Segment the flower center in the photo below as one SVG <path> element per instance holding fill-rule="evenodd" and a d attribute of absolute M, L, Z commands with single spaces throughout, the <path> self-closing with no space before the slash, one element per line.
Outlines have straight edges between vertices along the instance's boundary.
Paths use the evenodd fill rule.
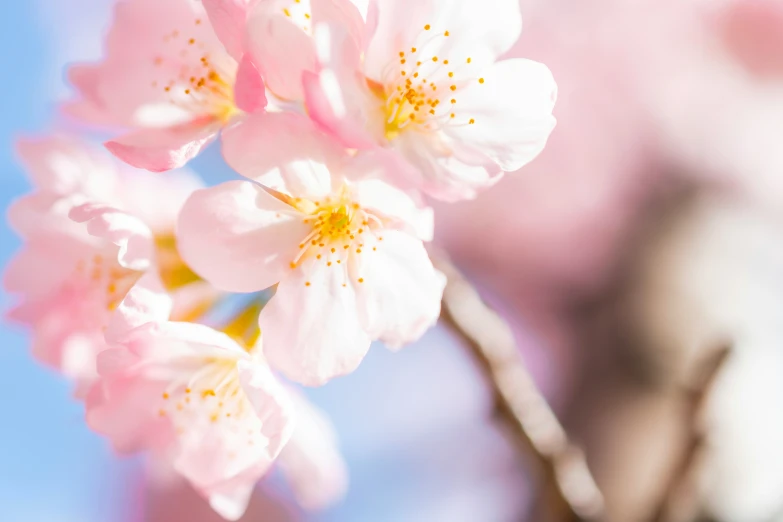
<path fill-rule="evenodd" d="M 157 267 L 162 281 L 166 289 L 170 291 L 174 291 L 190 284 L 201 280 L 201 278 L 186 265 L 179 253 L 176 244 L 176 238 L 173 232 L 165 234 L 156 234 L 155 239 Z"/>
<path fill-rule="evenodd" d="M 76 280 L 85 281 L 88 286 L 97 290 L 105 302 L 105 308 L 110 311 L 115 310 L 119 304 L 142 275 L 142 272 L 124 268 L 117 263 L 114 256 L 96 254 L 89 258 L 82 259 L 78 262 L 76 268 Z"/>
<path fill-rule="evenodd" d="M 240 112 L 234 101 L 234 81 L 238 64 L 225 53 L 211 53 L 206 44 L 194 37 L 189 37 L 177 29 L 163 37 L 164 42 L 171 47 L 154 59 L 154 64 L 159 73 L 151 84 L 153 89 L 162 89 L 171 103 L 175 106 L 188 112 L 201 115 L 207 115 L 221 123 L 225 124 Z M 194 22 L 197 26 L 203 23 L 200 18 Z"/>
<path fill-rule="evenodd" d="M 452 34 L 447 30 L 437 34 L 428 23 L 415 40 L 415 45 L 408 49 L 399 51 L 399 61 L 388 64 L 384 72 L 382 84 L 367 79 L 368 87 L 383 103 L 384 133 L 387 140 L 393 141 L 406 129 L 413 129 L 422 132 L 438 132 L 448 125 L 455 126 L 475 124 L 475 119 L 460 112 L 458 101 L 459 92 L 474 81 L 484 85 L 484 78 L 477 78 L 471 69 L 472 57 L 463 57 L 456 61 L 444 56 L 437 55 L 433 50 L 449 48 L 446 44 Z"/>
<path fill-rule="evenodd" d="M 182 369 L 180 378 L 173 380 L 162 394 L 163 404 L 159 411 L 159 416 L 170 416 L 178 429 L 192 424 L 192 415 L 205 415 L 210 422 L 234 422 L 253 412 L 241 387 L 236 366 L 236 360 L 231 358 L 217 358 L 213 357 L 195 361 L 195 364 Z"/>
<path fill-rule="evenodd" d="M 310 5 L 309 0 L 285 0 L 280 3 L 282 13 L 295 25 L 303 30 L 307 35 L 312 35 L 312 17 L 309 11 Z"/>
<path fill-rule="evenodd" d="M 384 228 L 381 218 L 364 209 L 350 197 L 348 188 L 344 186 L 337 196 L 329 196 L 320 201 L 313 201 L 298 199 L 293 200 L 293 204 L 306 215 L 303 222 L 312 226 L 312 231 L 299 245 L 299 252 L 289 265 L 294 269 L 305 259 L 313 258 L 317 261 L 325 263 L 328 267 L 345 267 L 353 256 L 360 255 L 367 249 L 376 250 L 375 242 L 383 239 L 377 234 Z"/>

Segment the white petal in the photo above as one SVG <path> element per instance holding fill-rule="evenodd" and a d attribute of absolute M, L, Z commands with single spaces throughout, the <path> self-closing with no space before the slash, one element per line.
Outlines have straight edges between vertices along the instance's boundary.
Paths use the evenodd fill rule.
<path fill-rule="evenodd" d="M 439 136 L 425 137 L 411 133 L 404 133 L 394 143 L 394 147 L 415 167 L 416 179 L 412 181 L 416 187 L 430 196 L 437 199 L 450 202 L 475 198 L 478 193 L 494 185 L 502 176 L 502 170 L 486 155 L 478 152 L 469 144 L 457 142 L 444 135 Z"/>
<path fill-rule="evenodd" d="M 304 116 L 290 113 L 256 114 L 246 119 L 243 123 L 225 131 L 222 138 L 224 157 L 230 166 L 246 177 L 294 197 L 318 198 L 331 192 L 332 182 L 329 172 L 344 161 L 346 154 L 339 144 L 318 130 L 313 123 Z"/>
<path fill-rule="evenodd" d="M 172 298 L 164 289 L 156 270 L 149 270 L 142 277 L 130 290 L 120 304 L 110 320 L 105 333 L 107 341 L 112 344 L 121 341 L 122 337 L 133 329 L 150 322 L 160 322 L 168 320 L 173 306 Z"/>
<path fill-rule="evenodd" d="M 372 338 L 378 338 L 392 348 L 398 348 L 417 339 L 436 322 L 440 314 L 440 305 L 445 282 L 444 275 L 435 270 L 421 241 L 405 233 L 396 231 L 386 231 L 376 245 L 377 250 L 364 249 L 361 259 L 362 263 L 359 271 L 363 281 L 357 289 L 359 311 L 363 324 Z"/>
<path fill-rule="evenodd" d="M 385 217 L 390 218 L 400 223 L 404 229 L 416 235 L 420 240 L 427 241 L 433 240 L 434 220 L 433 210 L 404 192 L 380 179 L 366 179 L 353 184 L 354 195 L 361 208 L 370 210 Z"/>
<path fill-rule="evenodd" d="M 289 378 L 304 385 L 320 385 L 332 378 L 352 372 L 359 364 L 369 349 L 370 339 L 362 328 L 357 313 L 355 291 L 342 265 L 334 264 L 330 267 L 323 263 L 311 259 L 295 270 L 278 284 L 277 293 L 261 312 L 259 321 L 264 340 L 264 352 L 271 365 Z"/>
<path fill-rule="evenodd" d="M 517 40 L 521 32 L 522 22 L 518 0 L 376 0 L 379 19 L 378 27 L 367 51 L 366 65 L 368 76 L 376 81 L 382 80 L 387 66 L 397 63 L 399 52 L 407 52 L 415 47 L 419 56 L 424 56 L 428 61 L 433 55 L 450 61 L 455 64 L 464 63 L 467 58 L 471 58 L 472 68 L 479 69 L 488 65 L 509 49 Z"/>
<path fill-rule="evenodd" d="M 555 118 L 551 115 L 557 96 L 557 87 L 551 73 L 545 65 L 525 59 L 511 59 L 496 63 L 483 73 L 484 83 L 474 82 L 472 86 L 460 91 L 458 99 L 459 113 L 462 120 L 475 119 L 475 124 L 446 127 L 446 132 L 457 141 L 482 152 L 499 164 L 505 172 L 515 171 L 534 159 L 541 151 L 555 125 Z"/>
<path fill-rule="evenodd" d="M 149 268 L 154 258 L 154 243 L 151 230 L 144 222 L 135 216 L 114 208 L 108 205 L 93 203 L 86 203 L 72 209 L 68 214 L 71 219 L 79 223 L 87 223 L 87 230 L 90 235 L 113 243 L 119 248 L 117 260 L 120 265 L 131 270 L 145 270 Z"/>
<path fill-rule="evenodd" d="M 222 290 L 238 292 L 250 292 L 264 289 L 278 282 L 296 256 L 299 244 L 311 230 L 292 208 L 269 194 L 262 188 L 250 182 L 234 181 L 195 192 L 183 207 L 178 224 L 178 246 L 183 259 L 200 275 Z"/>

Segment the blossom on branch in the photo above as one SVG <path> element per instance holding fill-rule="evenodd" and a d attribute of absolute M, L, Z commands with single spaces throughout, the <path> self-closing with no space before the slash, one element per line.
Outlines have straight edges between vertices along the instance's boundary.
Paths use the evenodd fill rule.
<path fill-rule="evenodd" d="M 90 391 L 86 401 L 88 424 L 97 431 L 109 437 L 118 451 L 152 450 L 170 459 L 175 470 L 186 478 L 209 501 L 211 506 L 226 519 L 236 520 L 243 514 L 258 479 L 266 473 L 289 438 L 293 429 L 295 412 L 287 391 L 272 373 L 262 356 L 258 343 L 245 343 L 202 324 L 168 321 L 167 313 L 150 302 L 150 293 L 136 286 L 130 293 L 119 313 L 128 316 L 130 328 L 117 334 L 112 346 L 98 356 L 99 380 Z M 146 322 L 134 327 L 140 317 L 146 317 Z"/>
<path fill-rule="evenodd" d="M 364 19 L 355 6 L 364 3 L 360 0 L 203 0 L 203 4 L 217 34 L 233 56 L 247 55 L 261 73 L 267 88 L 276 97 L 285 101 L 303 102 L 302 73 L 315 71 L 317 67 L 315 45 L 312 38 L 313 28 L 317 23 L 332 23 L 342 27 L 357 38 L 361 38 L 365 30 Z"/>
<path fill-rule="evenodd" d="M 130 289 L 139 282 L 159 295 L 159 307 L 171 307 L 171 299 L 163 286 L 175 289 L 193 281 L 195 276 L 171 249 L 175 217 L 186 197 L 200 184 L 189 173 L 179 172 L 162 179 L 142 172 L 131 172 L 79 140 L 64 136 L 20 140 L 18 150 L 35 186 L 34 191 L 14 202 L 8 210 L 9 221 L 24 240 L 23 246 L 6 268 L 4 280 L 5 289 L 16 295 L 19 302 L 9 313 L 10 318 L 31 328 L 33 337 L 33 353 L 41 361 L 62 372 L 83 387 L 95 377 L 95 355 L 105 348 L 104 334 L 116 310 Z M 148 192 L 153 191 L 168 202 L 163 206 L 149 199 Z"/>
<path fill-rule="evenodd" d="M 116 4 L 114 22 L 106 40 L 106 57 L 98 64 L 74 66 L 67 73 L 80 97 L 64 107 L 69 114 L 86 122 L 129 129 L 127 134 L 106 143 L 107 148 L 119 158 L 134 166 L 157 172 L 183 166 L 216 138 L 222 128 L 240 121 L 244 114 L 264 110 L 267 102 L 263 82 L 254 65 L 242 55 L 229 53 L 213 31 L 202 4 L 193 0 L 122 0 Z"/>
<path fill-rule="evenodd" d="M 307 112 L 321 127 L 339 138 L 346 147 L 357 149 L 388 148 L 407 160 L 407 168 L 400 167 L 397 183 L 416 186 L 436 198 L 450 201 L 471 198 L 497 181 L 503 173 L 517 170 L 538 156 L 555 124 L 552 112 L 558 89 L 546 65 L 523 59 L 496 60 L 517 41 L 522 27 L 518 0 L 496 0 L 477 2 L 470 0 L 374 0 L 367 18 L 372 37 L 363 40 L 341 25 L 323 23 L 314 27 L 319 71 L 303 75 Z"/>
<path fill-rule="evenodd" d="M 276 294 L 261 312 L 259 320 L 265 340 L 265 353 L 271 364 L 289 378 L 307 385 L 319 385 L 334 377 L 354 371 L 376 338 L 395 348 L 418 338 L 439 316 L 444 277 L 433 268 L 423 244 L 432 236 L 432 212 L 407 194 L 384 181 L 395 164 L 382 161 L 384 156 L 371 154 L 351 157 L 331 138 L 317 131 L 306 118 L 292 114 L 267 114 L 250 118 L 245 124 L 224 133 L 224 153 L 229 164 L 251 180 L 230 182 L 193 193 L 180 214 L 178 238 L 183 258 L 200 275 L 222 290 L 241 292 L 259 291 L 277 284 Z"/>

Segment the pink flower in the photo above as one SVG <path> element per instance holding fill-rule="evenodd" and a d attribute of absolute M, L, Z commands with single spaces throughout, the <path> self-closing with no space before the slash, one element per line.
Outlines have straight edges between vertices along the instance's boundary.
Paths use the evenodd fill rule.
<path fill-rule="evenodd" d="M 302 72 L 316 70 L 316 56 L 314 43 L 312 39 L 312 29 L 316 23 L 332 23 L 359 37 L 364 31 L 364 20 L 354 4 L 361 4 L 362 0 L 203 0 L 204 6 L 218 35 L 235 57 L 245 52 L 262 74 L 267 87 L 274 95 L 283 100 L 301 102 L 304 98 L 302 83 Z"/>
<path fill-rule="evenodd" d="M 297 424 L 290 440 L 281 453 L 277 462 L 286 480 L 293 490 L 299 505 L 308 510 L 315 510 L 327 508 L 342 499 L 348 488 L 348 470 L 337 445 L 337 436 L 334 428 L 326 415 L 299 393 L 293 391 L 291 395 L 297 408 Z"/>
<path fill-rule="evenodd" d="M 722 8 L 717 16 L 718 30 L 729 50 L 752 72 L 765 77 L 780 77 L 783 73 L 783 12 L 783 6 L 778 0 L 729 0 Z"/>
<path fill-rule="evenodd" d="M 556 84 L 545 65 L 523 59 L 496 60 L 516 42 L 522 28 L 518 0 L 493 0 L 485 2 L 442 0 L 376 0 L 371 6 L 367 25 L 375 29 L 371 39 L 361 39 L 333 23 L 314 26 L 319 72 L 304 74 L 305 97 L 309 115 L 323 128 L 338 136 L 347 148 L 368 149 L 387 146 L 404 157 L 409 164 L 399 182 L 413 183 L 434 197 L 451 201 L 470 198 L 497 181 L 503 172 L 515 171 L 532 160 L 542 149 L 555 123 L 552 112 L 556 97 Z"/>
<path fill-rule="evenodd" d="M 128 292 L 154 264 L 154 242 L 149 228 L 135 217 L 112 208 L 87 204 L 73 208 L 73 219 L 89 222 L 80 235 L 54 230 L 29 236 L 23 248 L 10 262 L 5 271 L 5 286 L 8 291 L 19 294 L 22 302 L 9 312 L 9 317 L 33 329 L 33 354 L 41 361 L 57 369 L 81 385 L 88 383 L 95 377 L 95 355 L 105 348 L 104 334 L 113 312 Z M 156 274 L 153 270 L 144 285 L 161 294 L 161 307 L 171 306 Z"/>
<path fill-rule="evenodd" d="M 379 339 L 396 348 L 419 337 L 438 317 L 444 280 L 432 266 L 422 242 L 432 237 L 432 210 L 420 208 L 407 194 L 379 179 L 394 167 L 371 154 L 350 158 L 336 142 L 316 131 L 305 117 L 282 113 L 255 116 L 224 134 L 224 153 L 229 164 L 252 181 L 231 182 L 196 192 L 186 203 L 179 218 L 178 237 L 183 258 L 198 273 L 220 289 L 241 292 L 257 291 L 278 284 L 276 294 L 261 312 L 259 321 L 265 340 L 265 352 L 271 364 L 292 379 L 310 386 L 353 371 L 367 352 L 371 339 Z"/>
<path fill-rule="evenodd" d="M 286 390 L 276 379 L 262 357 L 258 347 L 241 345 L 226 334 L 200 324 L 167 321 L 165 311 L 149 304 L 149 293 L 133 288 L 118 315 L 128 315 L 133 319 L 146 316 L 148 322 L 120 334 L 115 345 L 98 356 L 98 368 L 101 378 L 91 390 L 86 402 L 88 424 L 97 431 L 109 437 L 118 451 L 153 450 L 168 457 L 176 470 L 186 478 L 225 519 L 236 520 L 244 513 L 255 483 L 269 468 L 291 435 L 294 411 Z"/>
<path fill-rule="evenodd" d="M 68 105 L 66 111 L 83 120 L 99 124 L 126 127 L 131 132 L 105 144 L 116 156 L 134 166 L 157 172 L 182 166 L 214 140 L 221 129 L 241 118 L 242 114 L 263 110 L 266 105 L 264 87 L 260 75 L 249 59 L 240 54 L 230 54 L 215 34 L 200 3 L 192 0 L 120 0 L 116 6 L 114 23 L 107 38 L 105 60 L 99 64 L 71 67 L 69 76 L 81 99 Z"/>
<path fill-rule="evenodd" d="M 83 387 L 95 377 L 95 356 L 106 347 L 104 333 L 129 289 L 138 284 L 159 295 L 159 306 L 169 309 L 172 299 L 163 291 L 161 279 L 171 286 L 181 286 L 193 278 L 176 253 L 173 241 L 174 219 L 185 197 L 199 184 L 189 174 L 182 172 L 163 178 L 118 167 L 110 156 L 69 137 L 54 136 L 41 139 L 18 141 L 18 152 L 30 175 L 35 190 L 13 203 L 8 212 L 10 224 L 24 239 L 23 247 L 7 266 L 4 276 L 5 289 L 17 295 L 19 302 L 9 313 L 10 318 L 32 328 L 32 353 L 44 363 L 60 371 Z M 168 203 L 163 205 L 148 196 L 153 192 Z M 188 308 L 186 299 L 179 299 L 181 308 Z"/>

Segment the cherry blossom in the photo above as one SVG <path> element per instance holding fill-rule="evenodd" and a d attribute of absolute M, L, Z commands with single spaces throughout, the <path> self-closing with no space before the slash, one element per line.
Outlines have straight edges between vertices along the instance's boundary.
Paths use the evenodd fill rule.
<path fill-rule="evenodd" d="M 312 37 L 315 23 L 332 23 L 342 27 L 357 38 L 361 38 L 365 31 L 364 19 L 354 5 L 360 5 L 366 12 L 366 1 L 358 0 L 204 0 L 203 3 L 216 32 L 233 56 L 240 56 L 245 52 L 261 73 L 269 91 L 281 100 L 299 102 L 303 101 L 302 73 L 306 71 L 314 72 L 317 66 L 315 46 Z"/>
<path fill-rule="evenodd" d="M 434 197 L 450 201 L 475 197 L 478 192 L 494 184 L 503 173 L 517 170 L 535 158 L 542 149 L 555 123 L 552 113 L 558 88 L 545 65 L 524 59 L 496 60 L 514 44 L 522 30 L 518 0 L 493 0 L 486 2 L 439 0 L 376 0 L 371 6 L 368 25 L 374 32 L 370 39 L 361 40 L 336 24 L 317 24 L 314 29 L 319 71 L 304 74 L 305 99 L 309 115 L 324 129 L 338 136 L 346 147 L 358 149 L 385 147 L 407 159 L 407 168 L 401 168 L 396 183 L 413 184 Z"/>
<path fill-rule="evenodd" d="M 129 317 L 127 331 L 119 330 L 112 347 L 98 355 L 99 380 L 90 391 L 86 401 L 88 424 L 97 431 L 109 437 L 118 451 L 153 450 L 169 459 L 175 470 L 187 479 L 209 502 L 213 509 L 226 519 L 235 520 L 242 516 L 257 480 L 266 473 L 293 431 L 295 410 L 287 391 L 277 380 L 263 359 L 258 343 L 248 343 L 201 324 L 167 321 L 166 311 L 150 302 L 151 293 L 134 286 L 118 312 L 121 317 Z M 147 322 L 140 325 L 138 319 L 146 316 Z"/>
<path fill-rule="evenodd" d="M 153 171 L 164 171 L 184 165 L 215 139 L 222 128 L 241 119 L 243 114 L 263 110 L 266 105 L 264 85 L 254 65 L 232 45 L 229 52 L 214 33 L 201 3 L 193 0 L 120 0 L 116 5 L 114 21 L 106 41 L 106 56 L 100 64 L 73 66 L 67 73 L 80 98 L 65 106 L 68 113 L 87 122 L 127 128 L 130 132 L 105 144 L 111 152 L 131 165 Z"/>
<path fill-rule="evenodd" d="M 438 318 L 444 277 L 433 268 L 423 244 L 432 236 L 432 209 L 421 207 L 411 196 L 383 181 L 395 165 L 372 153 L 351 158 L 334 140 L 318 132 L 307 118 L 289 113 L 256 115 L 243 124 L 224 133 L 224 154 L 229 164 L 252 181 L 233 181 L 195 192 L 182 209 L 178 229 L 178 240 L 183 258 L 196 272 L 222 290 L 250 293 L 277 284 L 276 294 L 261 312 L 259 320 L 270 364 L 290 378 L 306 385 L 317 385 L 354 370 L 366 354 L 372 339 L 379 339 L 394 348 L 416 339 Z"/>
<path fill-rule="evenodd" d="M 173 304 L 163 287 L 182 287 L 196 277 L 184 265 L 173 247 L 174 220 L 183 201 L 199 184 L 190 174 L 181 171 L 163 179 L 140 171 L 131 173 L 84 143 L 66 136 L 53 136 L 48 138 L 19 140 L 18 152 L 35 186 L 34 191 L 13 203 L 9 209 L 9 221 L 24 240 L 22 248 L 9 263 L 4 274 L 4 288 L 17 296 L 18 304 L 7 314 L 10 318 L 32 329 L 32 353 L 44 363 L 62 372 L 83 388 L 95 377 L 95 355 L 107 347 L 103 337 L 115 311 L 131 288 L 138 284 L 158 296 L 158 305 L 168 310 Z M 155 191 L 168 202 L 164 209 L 150 201 L 149 191 Z M 180 308 L 186 310 L 191 299 L 178 299 Z"/>

